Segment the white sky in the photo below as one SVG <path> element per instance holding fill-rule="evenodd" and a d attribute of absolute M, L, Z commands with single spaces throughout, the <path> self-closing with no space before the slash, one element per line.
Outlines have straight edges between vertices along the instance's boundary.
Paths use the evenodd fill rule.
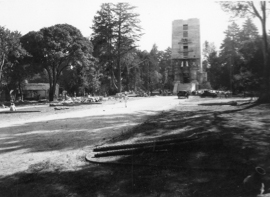
<path fill-rule="evenodd" d="M 138 44 L 140 49 L 150 51 L 153 45 L 156 44 L 159 50 L 164 50 L 169 47 L 171 47 L 172 21 L 178 19 L 199 18 L 201 23 L 201 44 L 205 41 L 214 42 L 218 49 L 224 37 L 224 32 L 229 24 L 229 15 L 221 10 L 220 5 L 214 1 L 206 0 L 124 0 L 132 5 L 137 7 L 133 12 L 140 14 L 141 25 L 144 34 Z M 110 0 L 106 1 L 100 0 L 0 0 L 0 26 L 4 26 L 12 31 L 17 30 L 24 35 L 30 31 L 37 31 L 44 27 L 48 27 L 57 24 L 66 23 L 72 25 L 81 30 L 82 34 L 87 37 L 91 35 L 91 30 L 92 22 L 98 10 L 100 10 L 101 3 L 111 2 L 116 3 L 120 1 Z M 257 25 L 258 29 L 260 29 L 258 18 L 253 20 Z"/>

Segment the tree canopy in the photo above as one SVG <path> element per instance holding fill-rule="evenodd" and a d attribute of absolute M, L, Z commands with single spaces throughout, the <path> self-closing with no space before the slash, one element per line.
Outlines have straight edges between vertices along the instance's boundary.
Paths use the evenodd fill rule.
<path fill-rule="evenodd" d="M 45 69 L 48 75 L 50 86 L 49 99 L 53 101 L 56 85 L 63 70 L 67 69 L 71 69 L 74 67 L 90 66 L 93 65 L 94 59 L 92 55 L 92 45 L 89 39 L 83 37 L 80 31 L 76 28 L 70 25 L 66 24 L 60 24 L 45 28 L 44 28 L 37 32 L 30 32 L 22 37 L 21 40 L 23 47 L 32 55 L 31 64 L 37 67 L 42 67 L 40 68 Z"/>
<path fill-rule="evenodd" d="M 255 17 L 259 19 L 261 23 L 262 33 L 262 50 L 264 63 L 263 72 L 263 80 L 261 84 L 261 89 L 260 96 L 258 101 L 262 103 L 269 103 L 270 101 L 270 75 L 269 54 L 269 48 L 267 36 L 266 25 L 267 18 L 269 10 L 267 10 L 267 6 L 270 2 L 262 1 L 257 2 L 251 1 L 227 1 L 223 2 L 219 2 L 223 10 L 232 14 L 232 17 Z"/>
<path fill-rule="evenodd" d="M 258 88 L 263 81 L 263 56 L 261 44 L 261 38 L 258 34 L 257 29 L 253 22 L 250 18 L 247 18 L 241 27 L 233 23 L 229 25 L 225 33 L 225 39 L 223 40 L 219 53 L 214 47 L 210 47 L 208 43 L 204 44 L 204 48 L 203 50 L 206 55 L 203 64 L 206 70 L 208 72 L 209 80 L 214 89 L 219 89 L 231 90 L 235 93 L 243 92 L 248 91 L 256 91 L 260 88 Z"/>
<path fill-rule="evenodd" d="M 135 8 L 127 3 L 122 3 L 114 4 L 110 3 L 106 3 L 101 5 L 101 10 L 99 10 L 94 18 L 94 23 L 92 27 L 93 31 L 92 37 L 92 41 L 94 45 L 94 56 L 100 59 L 100 65 L 105 74 L 103 80 L 106 84 L 109 80 L 111 85 L 110 87 L 117 90 L 118 92 L 122 92 L 122 75 L 124 67 L 123 67 L 121 62 L 127 53 L 132 52 L 136 47 L 135 43 L 138 41 L 141 35 L 141 28 L 139 25 L 140 22 L 138 18 L 139 15 L 133 12 Z"/>
<path fill-rule="evenodd" d="M 12 69 L 14 69 L 21 61 L 27 54 L 23 47 L 21 45 L 20 40 L 21 34 L 17 31 L 13 32 L 3 27 L 0 27 L 0 86 L 2 91 L 2 85 L 8 83 L 7 79 L 8 77 L 7 72 L 10 73 Z M 2 80 L 5 79 L 5 82 Z"/>

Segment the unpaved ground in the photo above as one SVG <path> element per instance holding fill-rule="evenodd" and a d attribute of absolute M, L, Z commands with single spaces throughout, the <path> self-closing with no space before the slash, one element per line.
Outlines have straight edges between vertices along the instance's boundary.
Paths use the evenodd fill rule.
<path fill-rule="evenodd" d="M 0 123 L 0 138 L 1 142 L 0 147 L 0 177 L 22 171 L 27 170 L 29 166 L 41 162 L 49 161 L 63 167 L 67 170 L 71 170 L 84 165 L 84 154 L 88 148 L 105 140 L 111 137 L 124 132 L 133 126 L 144 121 L 147 115 L 153 115 L 160 111 L 169 109 L 186 100 L 178 100 L 174 97 L 155 97 L 153 98 L 146 98 L 142 99 L 130 98 L 128 102 L 128 106 L 126 109 L 123 101 L 110 101 L 101 105 L 97 104 L 78 106 L 71 106 L 66 110 L 54 110 L 54 107 L 42 106 L 35 106 L 30 108 L 24 107 L 18 107 L 18 111 L 40 111 L 42 112 L 0 114 L 1 118 Z"/>
<path fill-rule="evenodd" d="M 248 105 L 238 106 L 198 106 L 199 99 L 179 100 L 174 97 L 156 97 L 137 100 L 130 100 L 126 109 L 123 103 L 116 102 L 100 106 L 87 106 L 55 112 L 53 108 L 44 108 L 45 111 L 27 114 L 1 114 L 0 143 L 0 169 L 1 177 L 0 196 L 154 196 L 248 196 L 254 193 L 247 193 L 242 187 L 242 181 L 252 171 L 255 166 L 260 165 L 269 171 L 269 120 L 270 114 L 268 105 L 244 109 Z M 217 134 L 224 139 L 224 147 L 213 150 L 200 150 L 186 153 L 172 152 L 157 155 L 149 154 L 130 157 L 134 164 L 130 166 L 110 166 L 87 163 L 84 159 L 85 155 L 95 144 L 110 143 L 124 143 L 132 141 L 140 141 L 170 137 L 183 137 L 195 133 L 203 133 L 207 131 Z M 198 167 L 204 167 L 217 170 L 194 170 Z M 204 99 L 203 102 L 213 102 L 213 99 Z M 268 186 L 268 180 L 265 176 L 266 190 Z M 146 167 L 138 167 L 142 163 L 146 164 Z"/>

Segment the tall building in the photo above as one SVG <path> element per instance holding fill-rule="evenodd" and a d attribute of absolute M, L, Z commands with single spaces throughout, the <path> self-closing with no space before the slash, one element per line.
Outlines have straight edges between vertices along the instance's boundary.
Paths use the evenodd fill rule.
<path fill-rule="evenodd" d="M 174 87 L 173 92 L 176 93 L 180 90 L 186 90 L 193 91 L 198 89 L 203 82 L 207 80 L 206 77 L 206 73 L 203 72 L 201 64 L 201 54 L 200 31 L 200 23 L 199 19 L 192 18 L 185 20 L 177 20 L 173 21 L 172 26 L 172 66 L 171 75 L 173 75 L 174 81 Z"/>

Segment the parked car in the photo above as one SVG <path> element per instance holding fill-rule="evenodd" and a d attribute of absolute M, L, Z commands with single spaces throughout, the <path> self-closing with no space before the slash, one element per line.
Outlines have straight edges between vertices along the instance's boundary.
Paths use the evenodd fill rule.
<path fill-rule="evenodd" d="M 216 95 L 218 94 L 207 91 L 204 91 L 200 96 L 201 98 L 210 97 L 215 98 L 218 96 Z"/>
<path fill-rule="evenodd" d="M 180 91 L 177 93 L 178 99 L 182 98 L 180 97 L 189 98 L 189 92 L 187 91 Z"/>

